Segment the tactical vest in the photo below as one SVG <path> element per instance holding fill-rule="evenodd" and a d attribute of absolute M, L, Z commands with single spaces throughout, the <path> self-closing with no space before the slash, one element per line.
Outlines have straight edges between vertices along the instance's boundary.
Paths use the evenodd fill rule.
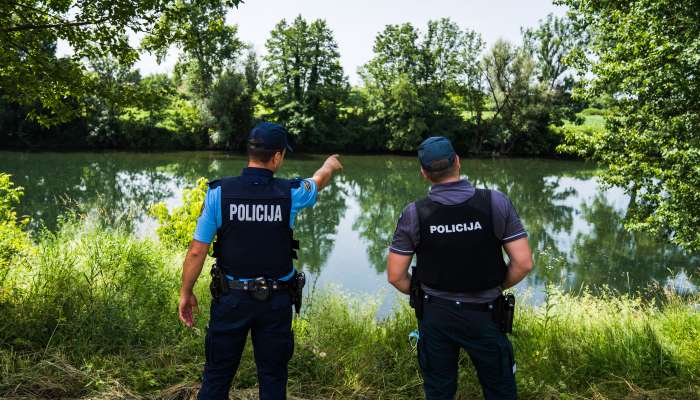
<path fill-rule="evenodd" d="M 443 205 L 426 198 L 420 200 L 415 203 L 419 222 L 419 243 L 416 250 L 417 258 L 417 277 L 420 282 L 433 289 L 454 292 L 473 292 L 495 288 L 505 281 L 507 269 L 502 252 L 502 242 L 494 234 L 491 204 L 491 194 L 489 190 L 477 189 L 473 197 L 462 203 L 454 205 Z"/>
<path fill-rule="evenodd" d="M 217 238 L 214 247 L 214 255 L 217 259 L 217 264 L 227 274 L 237 279 L 263 277 L 277 279 L 286 275 L 292 270 L 292 259 L 296 257 L 297 241 L 293 239 L 293 232 L 290 227 L 291 189 L 299 186 L 299 180 L 286 180 L 274 178 L 271 171 L 258 168 L 245 168 L 241 176 L 224 178 L 210 182 L 210 188 L 221 187 L 221 201 L 222 223 L 217 232 Z"/>

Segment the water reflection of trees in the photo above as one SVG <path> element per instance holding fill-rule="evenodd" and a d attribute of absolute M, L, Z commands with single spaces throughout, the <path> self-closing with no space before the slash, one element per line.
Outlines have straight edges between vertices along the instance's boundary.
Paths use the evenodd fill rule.
<path fill-rule="evenodd" d="M 563 177 L 576 175 L 581 165 L 534 160 L 462 160 L 462 173 L 477 186 L 500 190 L 510 197 L 523 220 L 531 237 L 533 247 L 540 249 L 551 246 L 556 252 L 556 234 L 571 230 L 573 220 L 573 208 L 560 203 L 577 193 L 571 188 L 562 190 L 559 180 Z M 377 164 L 376 159 L 365 162 L 352 163 L 352 173 L 347 177 L 353 182 L 361 211 L 353 227 L 368 242 L 367 253 L 375 269 L 380 272 L 384 272 L 386 254 L 398 217 L 407 203 L 425 195 L 429 186 L 418 174 L 418 164 L 415 160 L 400 158 L 389 158 Z"/>
<path fill-rule="evenodd" d="M 333 248 L 335 236 L 340 219 L 346 208 L 345 198 L 346 194 L 337 182 L 333 183 L 318 194 L 318 205 L 312 208 L 306 209 L 299 214 L 295 226 L 295 236 L 300 242 L 300 264 L 304 269 L 317 275 L 321 272 L 321 268 L 326 262 Z"/>
<path fill-rule="evenodd" d="M 478 160 L 467 164 L 464 172 L 477 187 L 484 187 L 498 190 L 506 194 L 512 201 L 528 233 L 532 246 L 535 250 L 535 262 L 538 262 L 539 251 L 547 249 L 550 254 L 562 255 L 556 243 L 557 236 L 570 231 L 573 225 L 574 209 L 565 204 L 566 200 L 578 194 L 575 189 L 562 184 L 563 179 L 580 175 L 581 163 L 554 162 L 542 160 L 496 160 L 488 161 Z"/>
<path fill-rule="evenodd" d="M 685 269 L 697 267 L 700 262 L 700 256 L 687 254 L 679 248 L 651 235 L 640 232 L 632 233 L 624 229 L 624 212 L 616 209 L 599 192 L 590 203 L 581 205 L 581 216 L 590 226 L 590 232 L 578 232 L 567 263 L 571 273 L 566 275 L 570 278 L 566 283 L 571 287 L 590 286 L 594 288 L 604 285 L 623 292 L 636 291 L 645 287 L 653 280 L 663 285 L 669 277 L 674 277 Z"/>
<path fill-rule="evenodd" d="M 592 169 L 580 162 L 511 159 L 507 160 L 462 160 L 462 171 L 476 186 L 501 190 L 512 200 L 528 231 L 535 256 L 536 268 L 527 281 L 533 285 L 554 281 L 570 288 L 605 285 L 624 291 L 645 286 L 652 279 L 662 282 L 686 268 L 692 274 L 698 274 L 699 255 L 687 255 L 674 246 L 640 233 L 632 234 L 623 229 L 624 212 L 617 209 L 600 192 L 587 204 L 580 206 L 581 196 L 575 190 L 592 177 Z M 178 201 L 180 189 L 193 185 L 199 176 L 213 178 L 238 174 L 245 163 L 245 157 L 218 153 L 167 153 L 163 154 L 103 153 L 38 154 L 2 153 L 2 170 L 13 174 L 16 182 L 27 189 L 20 212 L 32 217 L 34 225 L 45 224 L 50 230 L 56 226 L 57 217 L 79 203 L 82 209 L 100 208 L 105 221 L 141 221 L 150 204 L 170 199 Z M 387 252 L 398 217 L 407 203 L 425 195 L 429 186 L 419 175 L 417 159 L 406 157 L 344 157 L 345 172 L 319 195 L 319 205 L 300 213 L 296 227 L 296 237 L 301 240 L 300 266 L 317 275 L 326 263 L 334 245 L 338 225 L 352 203 L 356 200 L 359 210 L 352 226 L 366 245 L 364 250 L 377 273 L 384 272 Z M 311 176 L 323 159 L 310 157 L 306 159 L 288 160 L 280 173 L 281 177 Z"/>
<path fill-rule="evenodd" d="M 206 153 L 170 153 L 166 154 L 130 153 L 38 153 L 34 154 L 18 153 L 4 153 L 3 157 L 2 170 L 12 174 L 15 181 L 26 189 L 20 212 L 31 217 L 33 229 L 43 225 L 49 229 L 55 229 L 58 217 L 68 211 L 78 209 L 82 211 L 98 210 L 102 219 L 110 223 L 117 221 L 129 224 L 142 221 L 148 208 L 152 204 L 174 196 L 176 191 L 183 187 L 192 186 L 198 176 L 211 176 L 212 156 Z"/>
<path fill-rule="evenodd" d="M 363 157 L 359 157 L 346 163 L 347 177 L 353 189 L 355 197 L 360 207 L 360 211 L 352 227 L 367 244 L 366 251 L 370 262 L 378 272 L 384 272 L 386 264 L 386 256 L 397 221 L 407 203 L 426 194 L 429 186 L 419 175 L 417 161 L 404 158 L 392 158 L 382 159 Z"/>

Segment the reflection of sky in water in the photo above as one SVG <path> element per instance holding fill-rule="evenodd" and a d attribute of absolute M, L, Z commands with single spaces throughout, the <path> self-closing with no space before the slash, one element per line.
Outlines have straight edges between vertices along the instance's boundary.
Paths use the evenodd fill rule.
<path fill-rule="evenodd" d="M 353 199 L 347 202 L 347 208 L 338 226 L 336 238 L 343 238 L 335 241 L 335 245 L 319 275 L 310 277 L 309 282 L 310 286 L 315 285 L 317 289 L 329 284 L 341 284 L 344 290 L 357 294 L 365 294 L 369 296 L 379 296 L 383 299 L 382 310 L 386 312 L 386 307 L 390 307 L 391 302 L 386 300 L 393 299 L 393 288 L 386 281 L 385 274 L 377 272 L 372 266 L 364 249 L 365 245 L 359 235 L 352 227 L 360 212 L 360 205 Z"/>
<path fill-rule="evenodd" d="M 603 190 L 591 175 L 593 165 L 577 162 L 545 160 L 473 160 L 463 159 L 463 170 L 478 186 L 496 188 L 509 195 L 530 233 L 531 244 L 536 250 L 537 269 L 517 288 L 529 292 L 529 302 L 542 302 L 546 282 L 562 283 L 571 290 L 578 290 L 585 285 L 605 284 L 624 292 L 641 288 L 655 280 L 660 286 L 681 291 L 697 291 L 698 256 L 688 256 L 675 247 L 639 234 L 629 234 L 620 227 L 629 200 L 620 188 Z M 53 154 L 3 153 L 0 159 L 0 170 L 14 174 L 16 182 L 27 189 L 21 211 L 32 216 L 35 228 L 41 221 L 51 228 L 58 216 L 71 208 L 60 199 L 68 198 L 89 208 L 107 208 L 112 220 L 131 217 L 130 222 L 139 236 L 153 237 L 157 223 L 145 214 L 150 204 L 161 201 L 171 209 L 182 204 L 182 189 L 193 186 L 198 176 L 214 177 L 238 173 L 244 162 L 243 157 L 214 153 L 164 153 L 144 154 L 122 153 L 79 153 Z M 309 277 L 309 284 L 318 288 L 335 284 L 354 294 L 366 293 L 383 302 L 380 311 L 387 312 L 399 294 L 385 281 L 384 258 L 398 215 L 407 202 L 426 194 L 427 186 L 418 176 L 416 159 L 390 156 L 344 156 L 345 172 L 335 183 L 335 189 L 322 192 L 319 203 L 298 231 L 306 245 L 302 244 L 301 262 L 321 272 Z M 310 176 L 323 159 L 312 157 L 287 161 L 281 172 L 283 176 Z"/>
<path fill-rule="evenodd" d="M 629 199 L 620 188 L 611 188 L 603 189 L 596 178 L 582 179 L 567 177 L 544 177 L 544 182 L 557 183 L 556 194 L 563 193 L 567 190 L 574 190 L 575 194 L 562 199 L 556 199 L 551 202 L 555 205 L 567 206 L 572 208 L 573 223 L 570 230 L 557 230 L 550 226 L 550 231 L 553 235 L 555 239 L 557 248 L 564 253 L 568 253 L 569 256 L 573 256 L 570 251 L 574 244 L 575 239 L 580 235 L 590 235 L 593 227 L 593 224 L 582 217 L 580 210 L 584 204 L 590 205 L 594 198 L 600 193 L 604 193 L 607 204 L 620 213 L 625 213 Z"/>

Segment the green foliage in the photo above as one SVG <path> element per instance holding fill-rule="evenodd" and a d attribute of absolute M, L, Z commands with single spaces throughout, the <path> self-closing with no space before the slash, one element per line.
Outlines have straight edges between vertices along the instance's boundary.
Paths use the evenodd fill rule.
<path fill-rule="evenodd" d="M 232 71 L 226 71 L 219 78 L 215 84 L 207 101 L 207 107 L 212 116 L 216 121 L 217 132 L 214 138 L 215 143 L 228 149 L 242 149 L 248 134 L 254 125 L 253 116 L 255 103 L 254 98 L 258 82 L 258 62 L 255 53 L 251 51 L 246 59 L 243 73 Z"/>
<path fill-rule="evenodd" d="M 120 93 L 122 97 L 120 101 L 112 101 L 112 97 L 91 97 L 89 101 L 91 112 L 87 119 L 87 145 L 99 148 L 127 148 L 150 149 L 187 148 L 200 148 L 208 145 L 208 131 L 197 101 L 187 94 L 178 90 L 172 80 L 166 75 L 153 75 L 142 79 L 137 72 L 126 70 L 113 63 L 103 63 L 111 67 L 100 71 L 100 78 L 102 86 L 109 86 L 112 92 Z M 123 103 L 127 92 L 131 94 L 128 103 Z"/>
<path fill-rule="evenodd" d="M 1 333 L 19 338 L 0 350 L 0 396 L 84 397 L 126 394 L 130 397 L 185 398 L 197 388 L 204 360 L 203 338 L 208 312 L 202 312 L 193 331 L 181 329 L 175 315 L 175 277 L 167 263 L 174 262 L 169 252 L 153 243 L 114 237 L 112 232 L 96 232 L 92 238 L 109 244 L 103 254 L 119 262 L 115 280 L 97 279 L 91 287 L 93 293 L 112 293 L 109 288 L 115 281 L 121 283 L 119 295 L 104 297 L 82 294 L 94 303 L 88 304 L 79 297 L 53 296 L 64 308 L 42 300 L 35 305 L 26 304 L 36 297 L 18 297 L 4 305 L 6 314 L 23 322 L 26 318 L 18 313 L 31 308 L 34 316 L 46 316 L 48 320 L 10 326 Z M 519 306 L 511 338 L 516 352 L 519 397 L 525 399 L 558 398 L 608 398 L 695 399 L 699 398 L 700 359 L 695 340 L 700 323 L 692 304 L 695 299 L 666 298 L 663 305 L 651 304 L 629 297 L 566 295 L 549 288 L 543 306 Z M 376 317 L 378 301 L 351 297 L 335 290 L 314 293 L 308 300 L 302 317 L 294 321 L 295 353 L 290 363 L 289 393 L 302 398 L 366 399 L 371 398 L 422 399 L 422 383 L 414 347 L 408 339 L 408 333 L 417 327 L 413 313 L 404 300 L 382 319 Z M 250 342 L 233 385 L 235 395 L 245 398 L 257 383 Z M 459 397 L 476 399 L 482 394 L 476 375 L 465 353 L 460 358 Z M 38 263 L 43 272 L 56 271 L 55 261 Z M 147 325 L 126 317 L 125 312 L 147 318 Z M 170 272 L 160 274 L 148 268 L 155 266 Z M 127 296 L 139 296 L 130 303 L 122 303 Z M 80 289 L 85 278 L 74 275 Z M 106 307 L 108 301 L 116 301 L 120 307 Z M 65 318 L 58 321 L 50 312 L 57 312 Z M 95 246 L 81 239 L 82 246 Z M 196 288 L 201 295 L 204 284 Z M 45 326 L 45 332 L 34 329 Z M 119 255 L 129 249 L 128 256 Z M 206 310 L 206 301 L 199 304 Z"/>
<path fill-rule="evenodd" d="M 571 98 L 574 81 L 564 61 L 579 48 L 585 39 L 572 35 L 573 27 L 569 20 L 549 15 L 537 28 L 523 30 L 524 47 L 517 47 L 505 41 L 497 41 L 483 59 L 482 63 L 486 87 L 494 112 L 485 123 L 485 136 L 475 143 L 477 147 L 484 143 L 497 153 L 552 154 L 561 140 L 556 127 L 562 126 L 567 120 L 577 124 L 582 123 L 575 113 L 584 106 Z"/>
<path fill-rule="evenodd" d="M 588 135 L 575 131 L 568 132 L 566 149 L 602 162 L 607 168 L 602 174 L 603 182 L 622 187 L 632 199 L 626 227 L 658 234 L 691 250 L 700 249 L 700 118 L 696 105 L 700 103 L 700 56 L 700 9 L 696 1 L 659 1 L 643 0 L 623 3 L 562 0 L 572 8 L 572 16 L 580 28 L 591 33 L 590 57 L 581 54 L 574 60 L 581 73 L 589 77 L 584 96 L 592 100 L 604 98 L 611 104 L 605 130 L 597 130 Z"/>
<path fill-rule="evenodd" d="M 427 136 L 438 134 L 462 140 L 458 135 L 464 131 L 465 124 L 461 117 L 461 110 L 475 110 L 479 113 L 483 108 L 483 95 L 479 89 L 478 55 L 483 45 L 479 34 L 469 30 L 463 30 L 451 20 L 446 18 L 436 21 L 429 21 L 426 32 L 421 33 L 409 23 L 398 25 L 389 25 L 376 36 L 374 47 L 375 57 L 361 69 L 361 73 L 366 87 L 370 112 L 369 123 L 374 124 L 377 132 L 381 132 L 387 149 L 394 150 L 412 151 Z"/>
<path fill-rule="evenodd" d="M 189 44 L 198 39 L 181 33 L 191 33 L 190 24 L 197 25 L 192 21 L 207 20 L 208 34 L 228 35 L 231 30 L 220 30 L 226 10 L 237 5 L 240 0 L 197 0 L 118 2 L 103 0 L 84 2 L 71 0 L 63 1 L 20 0 L 0 3 L 0 76 L 1 95 L 25 106 L 41 105 L 29 114 L 45 126 L 67 121 L 79 115 L 82 109 L 66 99 L 74 99 L 78 104 L 101 89 L 100 81 L 88 73 L 82 61 L 113 57 L 120 66 L 129 67 L 138 59 L 138 50 L 130 45 L 126 33 L 127 29 L 146 34 L 145 42 L 152 51 L 178 43 L 183 49 L 190 50 Z M 57 60 L 55 56 L 55 43 L 59 40 L 67 40 L 74 54 Z M 218 50 L 207 48 L 208 55 Z M 199 42 L 201 46 L 209 44 L 213 42 Z"/>
<path fill-rule="evenodd" d="M 183 190 L 182 205 L 173 209 L 172 214 L 164 203 L 159 203 L 154 205 L 150 210 L 150 214 L 157 219 L 160 224 L 156 231 L 160 240 L 164 243 L 181 248 L 186 248 L 192 240 L 197 220 L 203 207 L 208 187 L 206 178 L 199 178 L 195 187 L 190 189 Z"/>
<path fill-rule="evenodd" d="M 266 44 L 267 52 L 260 85 L 260 99 L 263 106 L 268 112 L 260 117 L 285 124 L 290 133 L 296 137 L 296 142 L 310 147 L 322 143 L 333 143 L 342 140 L 338 135 L 341 130 L 337 120 L 339 109 L 344 105 L 348 95 L 349 87 L 340 62 L 340 57 L 334 37 L 325 20 L 315 20 L 310 23 L 299 15 L 290 25 L 286 20 L 280 21 L 271 32 Z"/>
<path fill-rule="evenodd" d="M 175 69 L 178 75 L 189 75 L 193 93 L 202 98 L 207 96 L 216 78 L 222 74 L 235 60 L 244 46 L 237 36 L 237 26 L 226 25 L 225 21 L 227 9 L 238 4 L 240 0 L 197 1 L 175 0 L 167 18 L 162 18 L 155 24 L 152 34 L 146 37 L 142 43 L 145 49 L 155 52 L 159 60 L 163 59 L 174 43 L 182 52 Z"/>
<path fill-rule="evenodd" d="M 563 61 L 574 58 L 584 39 L 573 35 L 570 20 L 549 16 L 535 28 L 523 31 L 524 46 L 518 47 L 500 40 L 484 57 L 480 57 L 484 44 L 478 32 L 462 28 L 448 17 L 430 21 L 421 31 L 410 24 L 389 25 L 375 37 L 373 58 L 360 69 L 363 85 L 351 89 L 342 68 L 337 44 L 325 20 L 307 21 L 300 15 L 291 22 L 281 20 L 270 34 L 263 66 L 250 48 L 246 58 L 240 56 L 245 47 L 237 35 L 237 27 L 224 24 L 225 10 L 233 1 L 194 2 L 178 0 L 169 5 L 142 42 L 143 48 L 162 59 L 173 45 L 182 51 L 172 76 L 141 77 L 128 63 L 109 51 L 86 58 L 91 72 L 79 71 L 92 89 L 59 104 L 82 109 L 81 117 L 51 131 L 27 124 L 25 119 L 43 111 L 40 104 L 28 103 L 9 91 L 4 104 L 0 102 L 0 135 L 6 137 L 5 145 L 16 148 L 43 147 L 129 148 L 142 150 L 212 148 L 242 150 L 246 135 L 257 120 L 264 119 L 285 124 L 301 151 L 339 150 L 363 152 L 412 151 L 427 135 L 447 135 L 461 153 L 553 155 L 561 139 L 558 127 L 582 123 L 575 113 L 584 106 L 570 98 L 574 80 Z M 612 102 L 605 96 L 595 98 L 595 106 L 605 107 Z"/>
<path fill-rule="evenodd" d="M 81 221 L 67 222 L 57 233 L 45 232 L 40 238 L 33 255 L 23 260 L 31 268 L 22 268 L 19 261 L 15 264 L 5 294 L 0 300 L 4 315 L 12 314 L 12 329 L 0 329 L 0 342 L 12 344 L 15 351 L 60 343 L 74 352 L 85 354 L 95 351 L 110 353 L 130 348 L 158 344 L 164 335 L 173 335 L 177 329 L 163 311 L 174 309 L 178 284 L 174 258 L 161 246 L 149 240 L 138 241 L 119 229 L 91 227 Z"/>
<path fill-rule="evenodd" d="M 17 256 L 24 255 L 28 251 L 30 243 L 28 235 L 24 230 L 29 221 L 26 217 L 22 218 L 18 218 L 15 208 L 20 202 L 24 192 L 24 188 L 15 186 L 12 182 L 9 174 L 0 173 L 0 291 L 2 291 L 4 282 L 12 262 Z"/>

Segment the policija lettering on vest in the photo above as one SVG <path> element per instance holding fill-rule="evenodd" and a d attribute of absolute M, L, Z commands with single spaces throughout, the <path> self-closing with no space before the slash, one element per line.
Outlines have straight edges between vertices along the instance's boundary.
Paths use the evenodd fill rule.
<path fill-rule="evenodd" d="M 440 234 L 447 233 L 464 232 L 476 230 L 481 230 L 482 227 L 478 220 L 474 222 L 468 222 L 459 224 L 443 225 L 432 225 L 428 228 L 431 234 L 436 233 L 436 232 Z"/>
<path fill-rule="evenodd" d="M 263 222 L 282 222 L 282 211 L 280 205 L 260 204 L 235 204 L 231 203 L 229 207 L 229 220 L 233 222 L 235 217 L 238 221 Z"/>

